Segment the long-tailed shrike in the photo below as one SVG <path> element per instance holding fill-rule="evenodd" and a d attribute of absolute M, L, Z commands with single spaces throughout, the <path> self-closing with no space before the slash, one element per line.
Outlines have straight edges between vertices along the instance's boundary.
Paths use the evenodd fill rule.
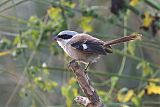
<path fill-rule="evenodd" d="M 88 65 L 94 62 L 102 55 L 106 55 L 108 53 L 112 53 L 112 50 L 111 45 L 115 45 L 121 43 L 133 40 L 140 39 L 141 37 L 141 35 L 133 34 L 129 36 L 127 36 L 112 40 L 108 41 L 103 41 L 90 35 L 83 33 L 79 33 L 74 31 L 66 30 L 64 31 L 62 31 L 56 36 L 54 38 L 65 52 L 68 55 L 72 58 L 77 61 L 81 61 L 89 64 L 87 65 L 86 69 L 88 66 Z"/>

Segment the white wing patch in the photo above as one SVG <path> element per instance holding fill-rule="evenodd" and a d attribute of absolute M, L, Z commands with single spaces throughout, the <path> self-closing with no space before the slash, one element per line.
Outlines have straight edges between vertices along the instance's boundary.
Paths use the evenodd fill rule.
<path fill-rule="evenodd" d="M 84 50 L 86 50 L 88 48 L 86 44 L 82 44 Z"/>

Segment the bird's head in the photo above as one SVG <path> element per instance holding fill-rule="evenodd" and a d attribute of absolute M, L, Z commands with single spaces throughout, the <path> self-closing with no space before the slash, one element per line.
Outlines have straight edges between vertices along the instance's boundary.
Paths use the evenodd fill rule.
<path fill-rule="evenodd" d="M 65 31 L 60 31 L 62 32 L 58 33 L 58 35 L 54 37 L 54 41 L 55 39 L 62 48 L 70 41 L 70 39 L 78 34 L 76 31 L 64 30 Z"/>
<path fill-rule="evenodd" d="M 63 30 L 65 31 L 60 31 L 62 32 L 58 33 L 58 35 L 54 37 L 54 40 L 59 41 L 63 41 L 71 39 L 71 38 L 77 34 L 79 34 L 77 32 L 68 30 Z"/>

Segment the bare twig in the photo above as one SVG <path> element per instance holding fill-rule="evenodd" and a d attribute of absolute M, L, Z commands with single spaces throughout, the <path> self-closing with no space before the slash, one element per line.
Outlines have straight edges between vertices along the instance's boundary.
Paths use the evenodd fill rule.
<path fill-rule="evenodd" d="M 77 96 L 75 99 L 76 102 L 84 106 L 89 107 L 105 107 L 105 105 L 101 102 L 100 98 L 97 93 L 95 89 L 92 86 L 89 78 L 87 73 L 85 73 L 83 68 L 79 65 L 78 64 L 77 62 L 73 61 L 71 62 L 70 63 L 69 68 L 72 70 L 75 75 L 78 82 L 81 88 L 81 89 L 86 96 L 86 97 L 81 96 Z"/>

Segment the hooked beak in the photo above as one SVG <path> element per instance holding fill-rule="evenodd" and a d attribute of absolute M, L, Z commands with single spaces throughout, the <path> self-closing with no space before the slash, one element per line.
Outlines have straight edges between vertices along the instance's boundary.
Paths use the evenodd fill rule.
<path fill-rule="evenodd" d="M 55 37 L 54 35 L 53 40 L 57 41 L 58 39 L 56 35 Z"/>

